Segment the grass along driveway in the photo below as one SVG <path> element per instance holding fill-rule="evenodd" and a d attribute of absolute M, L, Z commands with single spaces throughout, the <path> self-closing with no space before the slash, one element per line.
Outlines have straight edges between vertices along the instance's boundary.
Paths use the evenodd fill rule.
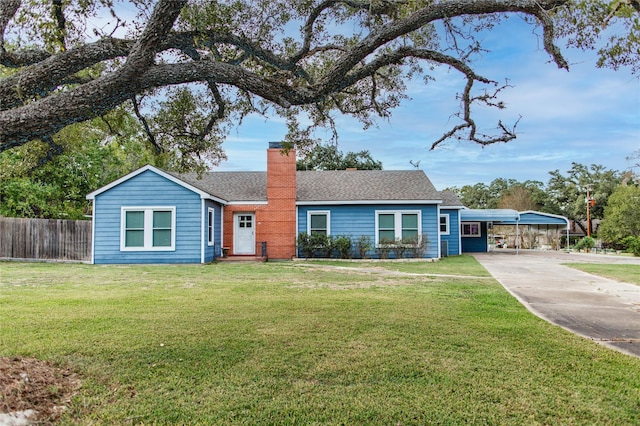
<path fill-rule="evenodd" d="M 585 272 L 615 280 L 632 284 L 640 285 L 640 265 L 628 264 L 599 264 L 577 263 L 570 263 L 564 265 Z"/>
<path fill-rule="evenodd" d="M 67 424 L 137 424 L 462 424 L 636 424 L 640 414 L 640 360 L 615 352 L 555 327 L 529 313 L 494 280 L 483 278 L 452 279 L 434 276 L 403 276 L 322 270 L 289 262 L 257 264 L 221 264 L 198 266 L 102 266 L 32 263 L 0 263 L 0 356 L 27 356 L 51 361 L 78 374 L 83 384 L 60 421 Z M 426 273 L 440 274 L 453 261 L 466 275 L 479 276 L 485 274 L 472 257 L 461 257 L 410 266 Z"/>

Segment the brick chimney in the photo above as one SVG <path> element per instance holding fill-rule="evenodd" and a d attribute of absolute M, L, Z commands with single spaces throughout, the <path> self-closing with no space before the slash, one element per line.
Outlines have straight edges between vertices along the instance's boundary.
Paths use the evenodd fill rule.
<path fill-rule="evenodd" d="M 283 144 L 279 142 L 270 142 L 267 152 L 267 198 L 268 204 L 260 216 L 262 235 L 267 244 L 267 253 L 269 258 L 280 259 L 289 259 L 295 256 L 296 252 L 296 160 L 295 151 L 291 150 L 287 153 L 283 153 Z"/>

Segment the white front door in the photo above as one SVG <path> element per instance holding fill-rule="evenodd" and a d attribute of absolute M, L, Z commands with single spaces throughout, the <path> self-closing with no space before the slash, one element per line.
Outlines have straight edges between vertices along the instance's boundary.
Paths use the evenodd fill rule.
<path fill-rule="evenodd" d="M 247 254 L 251 255 L 255 254 L 255 218 L 254 214 L 248 213 L 240 213 L 234 215 L 234 254 Z"/>

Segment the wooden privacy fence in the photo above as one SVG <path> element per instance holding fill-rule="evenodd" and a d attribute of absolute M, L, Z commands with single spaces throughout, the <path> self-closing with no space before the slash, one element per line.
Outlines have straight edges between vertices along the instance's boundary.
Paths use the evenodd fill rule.
<path fill-rule="evenodd" d="M 39 219 L 12 218 L 0 217 L 0 258 L 75 260 L 90 261 L 91 255 L 92 225 L 91 221 L 73 220 Z"/>

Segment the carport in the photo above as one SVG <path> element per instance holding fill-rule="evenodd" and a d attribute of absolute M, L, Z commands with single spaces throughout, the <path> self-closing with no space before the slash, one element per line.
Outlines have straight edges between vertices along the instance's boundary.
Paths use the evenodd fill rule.
<path fill-rule="evenodd" d="M 543 228 L 547 233 L 551 230 L 558 231 L 562 228 L 566 229 L 567 235 L 567 245 L 569 240 L 569 221 L 565 217 L 531 210 L 520 212 L 510 209 L 462 209 L 460 213 L 461 229 L 460 233 L 462 252 L 488 252 L 491 247 L 490 241 L 494 237 L 493 232 L 494 226 L 516 226 L 516 241 L 519 241 L 521 226 L 527 226 L 530 232 L 534 226 L 538 232 Z M 515 249 L 519 249 L 517 243 Z"/>
<path fill-rule="evenodd" d="M 544 229 L 548 235 L 549 231 L 552 230 L 557 233 L 562 228 L 566 229 L 567 245 L 569 244 L 569 233 L 570 225 L 569 220 L 565 217 L 557 215 L 529 210 L 527 211 L 519 212 L 519 219 L 516 221 L 504 221 L 498 224 L 501 225 L 516 225 L 516 235 L 520 237 L 520 231 L 524 225 L 527 227 L 530 232 L 534 227 L 539 232 Z"/>

